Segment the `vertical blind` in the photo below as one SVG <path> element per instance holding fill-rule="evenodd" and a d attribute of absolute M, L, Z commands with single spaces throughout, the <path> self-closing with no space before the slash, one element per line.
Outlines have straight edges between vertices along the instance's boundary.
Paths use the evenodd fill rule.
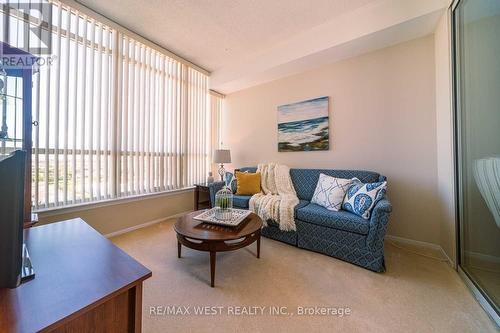
<path fill-rule="evenodd" d="M 212 124 L 208 95 L 208 77 L 203 73 L 167 55 L 60 2 L 51 1 L 52 24 L 52 56 L 55 60 L 51 66 L 41 66 L 33 81 L 33 117 L 40 125 L 33 130 L 33 205 L 36 210 L 183 188 L 204 180 L 209 169 L 212 141 L 210 128 Z M 21 34 L 23 16 L 9 17 L 10 43 L 16 41 L 15 34 Z M 44 29 L 43 23 L 38 29 Z"/>
<path fill-rule="evenodd" d="M 209 97 L 210 106 L 211 118 L 210 116 L 211 121 L 210 130 L 211 128 L 210 137 L 210 143 L 209 160 L 212 161 L 212 154 L 214 149 L 218 149 L 222 148 L 222 132 L 223 108 L 224 96 L 220 94 L 210 90 Z M 213 174 L 217 174 L 218 165 L 212 164 L 211 170 Z"/>
<path fill-rule="evenodd" d="M 220 94 L 210 90 L 210 99 L 211 121 L 212 121 L 211 126 L 212 130 L 211 135 L 211 144 L 214 149 L 222 148 L 222 128 L 223 106 L 224 96 Z"/>

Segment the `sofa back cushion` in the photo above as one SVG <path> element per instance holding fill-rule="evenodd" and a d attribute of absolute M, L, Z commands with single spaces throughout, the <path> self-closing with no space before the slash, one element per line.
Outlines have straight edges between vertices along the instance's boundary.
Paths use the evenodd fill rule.
<path fill-rule="evenodd" d="M 332 177 L 350 179 L 355 177 L 364 183 L 369 183 L 376 182 L 385 177 L 381 177 L 378 173 L 369 171 L 355 170 L 308 169 L 291 169 L 290 172 L 291 178 L 299 199 L 311 201 L 318 182 L 319 176 L 322 173 Z"/>
<path fill-rule="evenodd" d="M 304 169 L 292 168 L 290 171 L 290 175 L 299 200 L 304 200 L 311 201 L 319 179 L 319 175 L 322 173 L 333 177 L 349 179 L 357 178 L 364 183 L 372 183 L 386 180 L 386 176 L 382 176 L 378 173 L 370 171 L 356 170 L 344 170 L 322 169 Z M 257 167 L 243 167 L 238 170 L 242 172 L 256 172 Z M 236 182 L 233 182 L 233 191 L 236 192 Z"/>
<path fill-rule="evenodd" d="M 257 171 L 257 167 L 243 167 L 236 170 L 239 170 L 237 171 L 244 172 L 255 173 Z"/>

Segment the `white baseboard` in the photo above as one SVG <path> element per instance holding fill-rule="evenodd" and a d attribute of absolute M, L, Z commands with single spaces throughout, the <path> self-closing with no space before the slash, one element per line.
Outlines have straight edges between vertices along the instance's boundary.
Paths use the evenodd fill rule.
<path fill-rule="evenodd" d="M 469 251 L 465 251 L 465 255 L 470 257 L 470 258 L 478 260 L 495 264 L 500 264 L 500 257 L 495 256 L 481 253 L 477 252 Z"/>
<path fill-rule="evenodd" d="M 446 253 L 440 245 L 432 243 L 421 241 L 406 238 L 395 236 L 390 235 L 386 235 L 385 237 L 386 239 L 397 243 L 410 245 L 426 249 L 430 249 L 439 253 L 454 270 L 456 267 L 454 263 L 451 259 Z"/>
<path fill-rule="evenodd" d="M 104 237 L 109 238 L 124 234 L 133 231 L 143 228 L 171 219 L 180 217 L 192 211 L 186 211 L 184 212 L 183 212 L 166 217 L 150 221 L 137 225 L 123 229 L 110 233 L 104 235 Z"/>
<path fill-rule="evenodd" d="M 439 245 L 432 243 L 421 241 L 406 238 L 390 235 L 386 235 L 385 238 L 399 243 L 417 246 L 420 247 L 431 249 L 439 251 L 441 248 Z"/>
<path fill-rule="evenodd" d="M 456 270 L 457 269 L 457 265 L 456 264 L 448 255 L 444 250 L 442 247 L 440 247 L 442 255 L 447 259 L 447 263 L 454 269 Z"/>

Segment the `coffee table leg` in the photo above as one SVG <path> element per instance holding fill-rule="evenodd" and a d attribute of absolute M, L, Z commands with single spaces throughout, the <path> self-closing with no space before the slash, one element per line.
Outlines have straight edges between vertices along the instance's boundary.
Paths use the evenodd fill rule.
<path fill-rule="evenodd" d="M 181 249 L 182 245 L 178 240 L 177 246 L 178 244 L 178 258 L 181 258 Z"/>
<path fill-rule="evenodd" d="M 260 258 L 260 248 L 261 238 L 260 233 L 257 239 L 257 258 Z"/>
<path fill-rule="evenodd" d="M 211 275 L 211 287 L 214 287 L 215 269 L 216 259 L 216 252 L 212 251 L 210 253 L 210 257 Z"/>

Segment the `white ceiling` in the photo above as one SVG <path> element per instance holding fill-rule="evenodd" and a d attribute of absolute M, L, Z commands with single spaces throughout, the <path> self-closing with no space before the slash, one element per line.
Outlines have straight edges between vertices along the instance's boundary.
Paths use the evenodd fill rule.
<path fill-rule="evenodd" d="M 146 0 L 77 0 L 82 4 L 180 56 L 212 72 L 211 79 L 211 88 L 228 93 L 295 73 L 319 64 L 344 58 L 430 33 L 434 30 L 437 21 L 448 4 L 450 0 Z M 402 33 L 394 33 L 394 27 L 399 27 Z M 340 47 L 336 56 L 335 49 Z M 407 21 L 411 26 L 404 26 Z"/>
<path fill-rule="evenodd" d="M 292 36 L 299 32 L 325 22 L 343 13 L 353 10 L 376 0 L 175 0 L 77 0 L 82 4 L 175 53 L 184 58 L 210 71 L 218 70 L 228 62 L 243 55 L 262 51 L 276 43 Z"/>

